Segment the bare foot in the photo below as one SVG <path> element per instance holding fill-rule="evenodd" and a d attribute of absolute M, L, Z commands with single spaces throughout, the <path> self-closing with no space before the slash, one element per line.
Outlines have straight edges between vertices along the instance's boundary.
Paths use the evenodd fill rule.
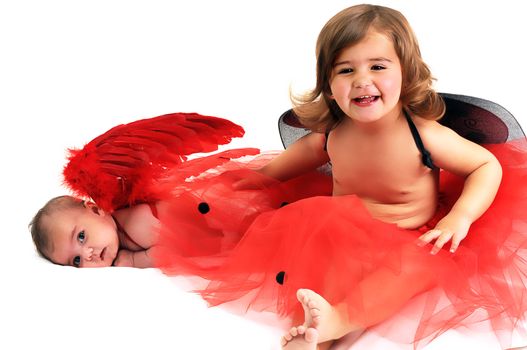
<path fill-rule="evenodd" d="M 335 307 L 328 303 L 323 297 L 311 290 L 307 289 L 299 289 L 297 292 L 297 297 L 304 310 L 305 323 L 302 325 L 306 328 L 313 327 L 318 331 L 319 335 L 318 342 L 321 343 L 332 340 L 336 340 L 353 331 L 359 330 L 359 327 L 354 326 L 349 322 L 347 313 L 346 306 L 342 305 Z"/>
<path fill-rule="evenodd" d="M 316 350 L 318 341 L 318 331 L 311 327 L 307 328 L 303 326 L 299 326 L 297 327 L 292 327 L 289 332 L 282 337 L 281 341 L 282 349 L 287 350 Z"/>

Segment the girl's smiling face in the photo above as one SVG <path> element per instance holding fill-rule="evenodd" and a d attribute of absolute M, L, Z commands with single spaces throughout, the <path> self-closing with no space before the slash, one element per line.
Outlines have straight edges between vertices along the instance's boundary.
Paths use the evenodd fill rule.
<path fill-rule="evenodd" d="M 94 205 L 89 203 L 82 207 L 70 208 L 58 211 L 46 217 L 44 223 L 48 228 L 48 232 L 51 232 L 50 243 L 51 241 L 51 248 L 47 255 L 51 261 L 58 264 L 79 267 L 102 267 L 111 266 L 118 253 L 119 245 L 119 239 L 116 224 L 112 216 L 99 209 Z"/>
<path fill-rule="evenodd" d="M 374 122 L 388 115 L 399 116 L 401 109 L 400 99 L 402 82 L 402 71 L 401 64 L 391 40 L 384 35 L 370 29 L 363 40 L 354 45 L 343 49 L 339 54 L 334 62 L 330 81 L 331 97 L 348 117 L 357 122 L 366 123 Z"/>

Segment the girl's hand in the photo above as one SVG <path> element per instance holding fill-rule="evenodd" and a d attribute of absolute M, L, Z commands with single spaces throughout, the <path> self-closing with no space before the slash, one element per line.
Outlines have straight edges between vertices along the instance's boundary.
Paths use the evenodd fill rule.
<path fill-rule="evenodd" d="M 435 228 L 427 232 L 419 237 L 418 244 L 419 246 L 423 246 L 435 240 L 435 243 L 431 251 L 433 255 L 437 254 L 447 242 L 451 241 L 450 252 L 453 253 L 457 250 L 461 241 L 466 237 L 471 224 L 470 220 L 463 216 L 457 215 L 451 212 L 438 222 Z"/>
<path fill-rule="evenodd" d="M 121 249 L 118 253 L 113 265 L 119 267 L 134 267 L 134 265 L 133 252 L 130 251 L 125 249 Z"/>
<path fill-rule="evenodd" d="M 280 183 L 280 181 L 270 177 L 262 174 L 258 172 L 252 172 L 246 173 L 240 179 L 233 183 L 233 189 L 238 191 L 251 190 L 259 190 L 267 188 Z"/>

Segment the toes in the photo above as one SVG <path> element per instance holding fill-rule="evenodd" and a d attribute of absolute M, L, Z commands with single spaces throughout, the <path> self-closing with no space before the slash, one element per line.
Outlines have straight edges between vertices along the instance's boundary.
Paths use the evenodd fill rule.
<path fill-rule="evenodd" d="M 319 316 L 312 318 L 312 327 L 317 328 L 321 326 L 321 317 Z"/>
<path fill-rule="evenodd" d="M 308 305 L 310 301 L 309 294 L 310 290 L 306 289 L 299 289 L 297 292 L 297 297 L 298 301 L 307 306 L 309 306 Z"/>
<path fill-rule="evenodd" d="M 318 337 L 319 335 L 317 330 L 311 327 L 307 329 L 304 336 L 305 340 L 310 343 L 315 343 L 318 341 Z"/>
<path fill-rule="evenodd" d="M 320 309 L 316 308 L 311 308 L 309 311 L 310 315 L 312 318 L 313 319 L 319 319 L 321 317 L 322 313 Z"/>
<path fill-rule="evenodd" d="M 310 307 L 309 312 L 312 317 L 320 316 L 321 314 L 321 310 L 317 308 L 311 308 Z"/>
<path fill-rule="evenodd" d="M 316 328 L 320 325 L 321 320 L 322 316 L 321 311 L 318 309 L 311 309 L 310 312 L 311 319 L 312 323 L 311 325 Z"/>
<path fill-rule="evenodd" d="M 281 337 L 280 343 L 282 347 L 285 347 L 287 345 L 288 341 L 285 337 L 284 335 L 283 337 Z"/>
<path fill-rule="evenodd" d="M 289 332 L 282 336 L 280 342 L 282 347 L 284 347 L 291 341 L 296 337 L 299 335 L 303 335 L 306 331 L 306 328 L 303 326 L 297 326 L 299 327 L 294 327 L 290 328 Z"/>
<path fill-rule="evenodd" d="M 296 337 L 298 334 L 298 328 L 296 327 L 292 327 L 289 332 L 290 336 L 292 337 Z"/>
<path fill-rule="evenodd" d="M 298 289 L 297 292 L 297 297 L 298 301 L 302 302 L 304 298 L 306 295 L 305 289 Z"/>
<path fill-rule="evenodd" d="M 292 327 L 285 335 L 281 337 L 280 342 L 282 348 L 286 348 L 290 342 L 299 336 L 303 336 L 303 340 L 308 343 L 317 343 L 319 335 L 317 330 L 311 327 L 307 328 L 304 326 L 300 326 L 296 327 Z"/>
<path fill-rule="evenodd" d="M 290 334 L 292 333 L 286 333 L 282 338 L 287 342 L 291 341 L 293 338 L 294 337 Z"/>

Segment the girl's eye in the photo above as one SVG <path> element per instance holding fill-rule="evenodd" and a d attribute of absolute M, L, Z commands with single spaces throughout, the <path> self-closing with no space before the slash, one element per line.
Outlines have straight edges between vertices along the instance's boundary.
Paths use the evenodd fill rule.
<path fill-rule="evenodd" d="M 80 267 L 80 256 L 75 256 L 73 260 L 73 266 L 76 267 Z"/>
<path fill-rule="evenodd" d="M 77 239 L 81 244 L 84 243 L 85 239 L 85 234 L 84 230 L 78 233 Z"/>
<path fill-rule="evenodd" d="M 353 69 L 351 68 L 342 68 L 344 69 L 340 69 L 338 72 L 338 74 L 348 74 L 353 72 Z"/>
<path fill-rule="evenodd" d="M 385 67 L 380 65 L 373 65 L 371 69 L 375 71 L 377 71 L 385 69 Z"/>

